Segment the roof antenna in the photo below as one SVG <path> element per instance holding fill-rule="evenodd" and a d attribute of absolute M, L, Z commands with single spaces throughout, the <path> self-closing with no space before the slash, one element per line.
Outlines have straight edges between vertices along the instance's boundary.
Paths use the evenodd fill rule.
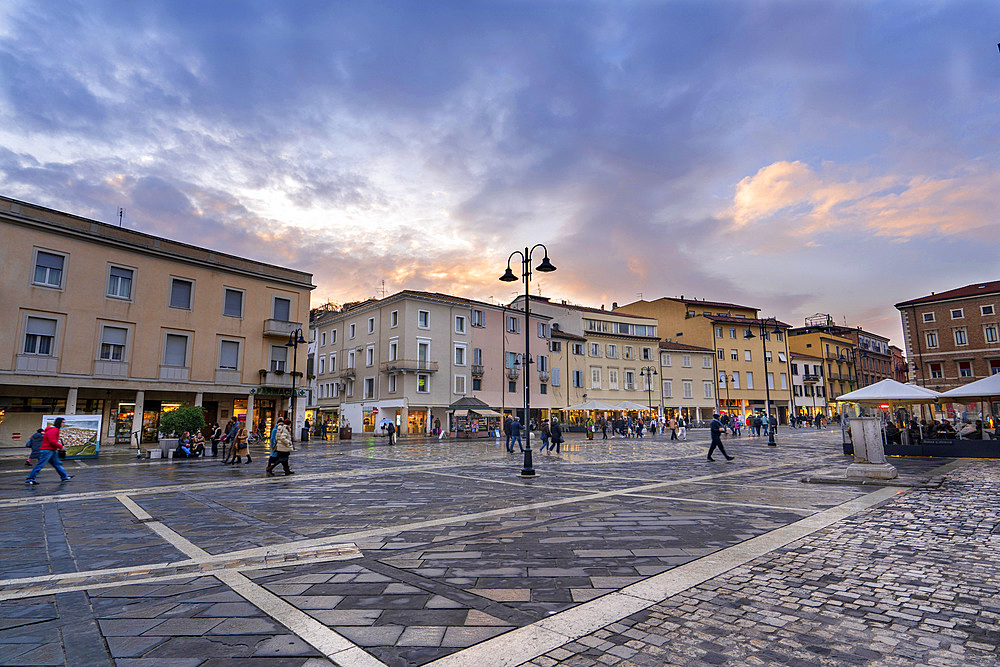
<path fill-rule="evenodd" d="M 643 292 L 638 292 L 637 294 L 640 301 L 644 300 L 643 299 Z"/>
<path fill-rule="evenodd" d="M 119 207 L 118 209 L 119 223 L 119 227 L 122 227 L 123 222 L 123 218 L 125 211 L 124 207 Z"/>
<path fill-rule="evenodd" d="M 378 291 L 380 294 L 382 299 L 385 299 L 386 292 L 385 285 L 385 281 L 386 280 L 382 279 Z"/>

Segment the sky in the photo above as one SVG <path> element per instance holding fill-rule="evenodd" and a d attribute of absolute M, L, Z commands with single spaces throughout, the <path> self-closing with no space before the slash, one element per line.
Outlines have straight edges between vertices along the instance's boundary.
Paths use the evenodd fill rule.
<path fill-rule="evenodd" d="M 590 306 L 679 295 L 752 305 L 793 325 L 818 312 L 902 342 L 896 302 L 984 280 L 997 280 L 1000 197 L 1000 4 L 993 2 L 540 1 L 258 2 L 0 0 L 0 194 L 117 225 L 119 207 L 129 228 L 313 273 L 313 305 L 362 299 L 412 288 L 509 303 L 524 284 L 498 282 L 511 252 L 542 242 L 558 271 L 532 276 L 531 292 Z"/>

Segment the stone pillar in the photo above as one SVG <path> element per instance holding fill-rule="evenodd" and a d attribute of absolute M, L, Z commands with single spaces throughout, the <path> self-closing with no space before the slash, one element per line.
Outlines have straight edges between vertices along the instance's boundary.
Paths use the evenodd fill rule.
<path fill-rule="evenodd" d="M 197 392 L 195 395 L 194 406 L 199 407 L 203 406 L 203 392 Z"/>
<path fill-rule="evenodd" d="M 849 465 L 846 473 L 847 477 L 853 477 L 883 479 L 894 479 L 899 475 L 894 466 L 886 462 L 884 452 L 882 428 L 879 417 L 858 417 L 851 418 L 850 429 L 854 450 L 854 463 Z"/>
<path fill-rule="evenodd" d="M 399 433 L 409 433 L 409 422 L 408 407 L 404 405 L 400 410 L 400 416 Z"/>
<path fill-rule="evenodd" d="M 254 417 L 254 402 L 255 394 L 249 393 L 247 400 L 246 427 L 249 433 L 253 431 Z"/>
<path fill-rule="evenodd" d="M 71 415 L 76 414 L 76 410 L 78 397 L 78 388 L 74 387 L 68 388 L 65 413 Z"/>
<path fill-rule="evenodd" d="M 135 443 L 138 449 L 140 445 L 144 407 L 144 391 L 140 390 L 136 394 L 133 418 L 130 430 L 130 444 Z M 135 436 L 138 431 L 138 438 Z"/>

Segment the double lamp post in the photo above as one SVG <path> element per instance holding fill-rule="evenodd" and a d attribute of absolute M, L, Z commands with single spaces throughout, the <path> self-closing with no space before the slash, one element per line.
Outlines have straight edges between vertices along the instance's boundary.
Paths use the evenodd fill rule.
<path fill-rule="evenodd" d="M 766 393 L 765 414 L 767 422 L 768 446 L 776 446 L 774 431 L 771 426 L 770 421 L 771 417 L 770 386 L 768 375 L 768 359 L 766 347 L 766 341 L 768 337 L 768 333 L 765 329 L 766 325 L 770 323 L 774 323 L 774 328 L 770 333 L 777 336 L 781 334 L 777 319 L 773 317 L 762 319 L 758 322 L 760 329 L 760 337 L 762 344 L 762 350 L 764 358 L 764 381 Z M 744 339 L 751 339 L 756 337 L 752 330 L 749 326 L 744 334 Z"/>

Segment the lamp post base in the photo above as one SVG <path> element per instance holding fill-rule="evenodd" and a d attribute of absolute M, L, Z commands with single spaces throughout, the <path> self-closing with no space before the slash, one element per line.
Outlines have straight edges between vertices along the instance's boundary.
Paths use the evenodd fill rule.
<path fill-rule="evenodd" d="M 523 467 L 520 473 L 520 477 L 534 477 L 536 474 L 532 462 L 532 451 L 530 448 L 524 450 L 524 458 Z"/>
<path fill-rule="evenodd" d="M 774 435 L 773 431 L 769 431 L 768 437 L 768 441 L 767 445 L 772 447 L 776 447 L 777 445 L 775 441 Z"/>

